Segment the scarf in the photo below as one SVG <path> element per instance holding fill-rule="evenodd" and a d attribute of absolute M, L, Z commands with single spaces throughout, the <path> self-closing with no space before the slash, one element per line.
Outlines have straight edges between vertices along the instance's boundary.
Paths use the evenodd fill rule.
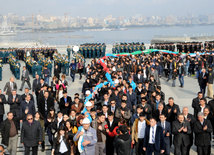
<path fill-rule="evenodd" d="M 78 143 L 78 149 L 81 155 L 81 152 L 82 154 L 84 150 L 84 146 L 82 144 L 84 141 L 83 136 L 82 134 L 79 138 Z M 85 132 L 84 128 L 81 126 L 77 129 L 81 132 L 81 131 L 84 132 Z"/>
<path fill-rule="evenodd" d="M 63 154 L 64 153 L 68 151 L 67 147 L 63 139 L 63 136 L 61 134 L 60 138 L 59 143 L 60 141 L 60 145 L 59 152 Z"/>

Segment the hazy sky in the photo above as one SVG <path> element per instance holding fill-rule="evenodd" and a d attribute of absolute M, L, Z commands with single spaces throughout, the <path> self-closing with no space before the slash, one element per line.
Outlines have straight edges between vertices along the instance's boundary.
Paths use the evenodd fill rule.
<path fill-rule="evenodd" d="M 73 16 L 90 17 L 88 16 L 97 17 L 101 17 L 106 16 L 111 14 L 114 16 L 126 16 L 143 15 L 147 16 L 158 15 L 162 16 L 171 15 L 185 16 L 186 15 L 198 15 L 202 14 L 205 15 L 210 14 L 214 14 L 214 0 L 0 0 L 0 14 L 15 13 L 19 15 L 30 15 L 34 14 L 53 15 L 64 15 L 64 13 Z"/>

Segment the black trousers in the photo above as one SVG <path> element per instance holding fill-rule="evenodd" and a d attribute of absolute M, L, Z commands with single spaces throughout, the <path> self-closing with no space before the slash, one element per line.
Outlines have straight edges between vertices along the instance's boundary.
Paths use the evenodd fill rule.
<path fill-rule="evenodd" d="M 3 121 L 3 116 L 5 115 L 0 115 L 0 126 Z"/>
<path fill-rule="evenodd" d="M 197 146 L 197 151 L 198 155 L 210 155 L 211 153 L 211 146 Z"/>
<path fill-rule="evenodd" d="M 27 85 L 28 84 L 29 89 L 31 89 L 31 85 L 29 80 L 22 80 L 21 88 L 20 89 L 22 90 L 26 81 Z"/>
<path fill-rule="evenodd" d="M 113 141 L 114 143 L 114 138 L 112 138 L 110 137 L 109 139 L 109 136 L 106 140 L 106 155 L 113 155 L 114 153 L 114 148 Z"/>
<path fill-rule="evenodd" d="M 152 155 L 153 151 L 154 153 L 154 155 L 159 155 L 160 153 L 160 152 L 155 150 L 155 148 L 154 144 L 148 144 L 148 147 L 146 149 L 146 155 Z"/>
<path fill-rule="evenodd" d="M 140 138 L 138 138 L 138 141 L 135 146 L 135 151 L 136 155 L 145 155 L 145 150 L 144 152 L 143 147 L 144 139 Z"/>
<path fill-rule="evenodd" d="M 182 144 L 178 145 L 174 145 L 175 148 L 174 153 L 176 155 L 188 155 L 188 146 L 185 146 Z"/>
<path fill-rule="evenodd" d="M 33 146 L 32 149 L 32 155 L 37 155 L 38 153 L 38 146 Z M 25 146 L 25 151 L 24 155 L 30 155 L 30 148 L 32 147 Z"/>

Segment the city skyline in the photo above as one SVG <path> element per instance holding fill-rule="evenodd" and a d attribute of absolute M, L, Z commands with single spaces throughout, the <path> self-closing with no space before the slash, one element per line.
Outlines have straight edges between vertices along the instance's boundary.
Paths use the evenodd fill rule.
<path fill-rule="evenodd" d="M 155 16 L 190 16 L 207 15 L 214 14 L 213 8 L 214 2 L 213 0 L 179 0 L 181 1 L 173 0 L 113 0 L 80 0 L 76 1 L 72 0 L 39 0 L 35 1 L 29 0 L 8 0 L 6 1 L 0 0 L 1 4 L 0 9 L 0 15 L 5 15 L 9 13 L 16 14 L 20 16 L 28 16 L 34 14 L 38 14 L 54 16 L 58 16 L 67 15 L 75 17 L 104 17 L 110 15 L 112 15 L 116 17 L 121 16 Z"/>

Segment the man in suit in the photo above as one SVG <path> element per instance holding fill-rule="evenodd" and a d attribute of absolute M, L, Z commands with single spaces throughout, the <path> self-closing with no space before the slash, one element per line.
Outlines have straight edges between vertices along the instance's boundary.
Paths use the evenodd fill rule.
<path fill-rule="evenodd" d="M 203 112 L 205 108 L 209 108 L 209 106 L 207 104 L 207 100 L 205 98 L 201 98 L 199 104 L 199 105 L 196 110 L 197 114 L 199 112 Z"/>
<path fill-rule="evenodd" d="M 160 79 L 158 73 L 158 71 L 153 67 L 151 67 L 150 77 L 152 75 L 153 75 L 155 80 L 157 83 L 157 85 L 160 85 Z"/>
<path fill-rule="evenodd" d="M 25 90 L 25 93 L 21 95 L 21 100 L 24 101 L 27 95 L 30 95 L 31 100 L 30 98 L 30 100 L 34 102 L 34 98 L 32 94 L 30 93 L 29 92 L 29 88 L 25 88 L 24 92 Z"/>
<path fill-rule="evenodd" d="M 173 143 L 175 148 L 174 153 L 176 155 L 187 155 L 188 153 L 188 146 L 190 145 L 191 141 L 190 137 L 191 131 L 190 123 L 184 119 L 184 115 L 183 114 L 179 114 L 177 120 L 173 122 L 172 127 L 172 133 L 174 134 L 174 138 Z"/>
<path fill-rule="evenodd" d="M 150 126 L 147 126 L 146 128 L 144 140 L 143 150 L 147 152 L 145 153 L 148 155 L 152 155 L 153 151 L 154 153 L 154 155 L 159 155 L 160 153 L 164 153 L 164 147 L 165 149 L 164 142 L 164 138 L 163 131 L 162 127 L 158 126 L 157 127 L 157 123 L 155 119 L 156 118 L 150 118 Z"/>
<path fill-rule="evenodd" d="M 177 116 L 180 112 L 180 109 L 178 105 L 174 103 L 174 98 L 173 97 L 169 97 L 168 102 L 167 106 L 166 104 L 167 117 L 167 121 L 169 121 L 172 125 L 172 122 L 176 120 Z"/>
<path fill-rule="evenodd" d="M 206 73 L 206 69 L 203 68 L 201 71 L 201 73 L 199 73 L 198 79 L 199 87 L 200 85 L 200 90 L 203 94 L 204 97 L 206 90 L 206 89 L 208 78 L 208 74 Z"/>
<path fill-rule="evenodd" d="M 110 105 L 108 107 L 108 113 L 113 112 L 111 113 L 115 114 L 116 110 L 118 107 L 116 105 L 116 101 L 115 100 L 111 100 L 110 103 Z"/>
<path fill-rule="evenodd" d="M 152 113 L 152 109 L 150 105 L 150 104 L 147 103 L 147 101 L 146 97 L 142 97 L 141 100 L 141 104 L 140 104 L 144 113 L 146 114 L 146 118 L 149 119 L 150 118 Z"/>
<path fill-rule="evenodd" d="M 149 71 L 147 67 L 146 69 L 146 65 L 143 65 L 142 69 L 142 73 L 143 75 L 144 81 L 148 79 L 149 73 Z"/>
<path fill-rule="evenodd" d="M 31 100 L 31 96 L 30 95 L 26 95 L 25 100 L 21 102 L 20 107 L 20 113 L 23 119 L 24 117 L 25 119 L 25 115 L 30 114 L 32 114 L 34 116 L 36 111 L 35 108 L 34 102 Z"/>
<path fill-rule="evenodd" d="M 36 92 L 36 88 L 39 87 L 40 83 L 40 78 L 38 74 L 36 74 L 34 81 L 33 79 L 32 90 L 32 94 L 36 93 L 37 96 L 38 94 Z"/>
<path fill-rule="evenodd" d="M 67 91 L 65 89 L 63 92 L 63 96 L 60 100 L 59 104 L 59 108 L 62 113 L 65 114 L 69 115 L 70 113 L 72 102 L 72 101 L 71 97 L 67 95 Z"/>
<path fill-rule="evenodd" d="M 208 104 L 210 108 L 210 112 L 212 115 L 212 121 L 211 121 L 213 129 L 213 142 L 214 140 L 214 99 L 213 99 L 209 101 Z"/>
<path fill-rule="evenodd" d="M 106 122 L 107 122 L 107 126 L 104 128 L 106 128 L 106 132 L 109 133 L 109 132 L 113 132 L 114 128 L 119 125 L 118 124 L 118 123 L 114 118 L 114 113 L 110 112 L 108 114 L 108 118 Z M 112 137 L 107 134 L 106 135 L 106 155 L 110 155 L 114 154 L 114 146 L 113 144 L 115 137 Z"/>
<path fill-rule="evenodd" d="M 190 149 L 193 144 L 193 134 L 194 124 L 196 120 L 194 116 L 193 115 L 189 113 L 188 107 L 183 107 L 182 114 L 184 115 L 184 119 L 190 123 L 191 130 L 190 139 L 190 145 L 188 147 L 188 151 L 187 151 L 189 154 L 190 150 Z"/>
<path fill-rule="evenodd" d="M 24 86 L 24 83 L 27 82 L 29 88 L 31 91 L 31 86 L 30 81 L 29 72 L 24 65 L 23 68 L 21 80 L 22 82 L 20 90 L 21 92 Z"/>
<path fill-rule="evenodd" d="M 161 114 L 165 114 L 163 115 L 167 116 L 167 113 L 165 109 L 163 104 L 161 103 L 159 104 L 158 105 L 158 109 L 153 112 L 153 117 L 155 117 L 155 119 L 159 121 L 160 117 Z M 167 117 L 166 116 L 166 118 L 167 118 Z"/>
<path fill-rule="evenodd" d="M 199 105 L 200 100 L 203 96 L 203 93 L 202 92 L 198 92 L 198 96 L 192 100 L 192 107 L 194 110 L 194 117 L 197 118 L 197 110 L 199 106 L 200 108 L 200 103 Z"/>
<path fill-rule="evenodd" d="M 140 69 L 136 75 L 135 74 L 134 81 L 136 83 L 143 83 L 145 79 L 144 78 L 142 74 L 142 71 Z"/>
<path fill-rule="evenodd" d="M 38 86 L 35 88 L 35 92 L 37 100 L 38 102 L 39 98 L 39 95 L 41 91 L 41 87 L 42 89 L 45 85 L 46 87 L 46 85 L 43 78 L 41 78 L 40 81 L 40 83 L 36 85 Z"/>
<path fill-rule="evenodd" d="M 15 91 L 17 90 L 17 85 L 14 81 L 14 79 L 15 78 L 11 77 L 9 82 L 6 83 L 4 89 L 4 94 L 8 95 L 9 96 L 12 92 L 12 90 L 16 90 Z"/>
<path fill-rule="evenodd" d="M 136 107 L 137 101 L 137 97 L 135 92 L 133 92 L 133 90 L 132 86 L 130 86 L 128 87 L 127 100 L 130 104 L 131 103 L 133 109 L 137 108 Z"/>
<path fill-rule="evenodd" d="M 204 114 L 201 112 L 199 112 L 198 115 L 198 119 L 195 123 L 194 126 L 195 140 L 195 144 L 197 147 L 197 151 L 198 155 L 210 155 L 211 151 L 211 134 L 213 129 L 212 128 L 211 122 L 209 120 L 205 120 L 204 118 Z"/>
<path fill-rule="evenodd" d="M 5 113 L 4 104 L 8 103 L 6 102 L 6 98 L 4 94 L 2 94 L 2 90 L 0 88 L 0 126 L 3 120 L 3 117 Z"/>
<path fill-rule="evenodd" d="M 8 97 L 8 103 L 10 106 L 10 111 L 13 113 L 14 117 L 20 117 L 20 104 L 21 102 L 20 95 L 17 94 L 16 90 L 14 90 L 13 89 L 12 94 L 11 93 Z"/>
<path fill-rule="evenodd" d="M 164 154 L 166 155 L 170 155 L 170 139 L 171 131 L 171 127 L 170 123 L 166 121 L 166 116 L 164 114 L 160 114 L 159 118 L 160 120 L 157 124 L 157 125 L 162 127 L 163 129 L 164 141 L 165 145 L 165 149 Z"/>
<path fill-rule="evenodd" d="M 47 115 L 50 109 L 50 108 L 54 108 L 54 99 L 50 96 L 48 91 L 45 91 L 44 93 L 44 97 L 43 95 L 40 99 L 39 97 L 39 102 L 37 103 L 38 109 L 38 110 L 42 115 L 44 118 L 47 118 Z"/>

